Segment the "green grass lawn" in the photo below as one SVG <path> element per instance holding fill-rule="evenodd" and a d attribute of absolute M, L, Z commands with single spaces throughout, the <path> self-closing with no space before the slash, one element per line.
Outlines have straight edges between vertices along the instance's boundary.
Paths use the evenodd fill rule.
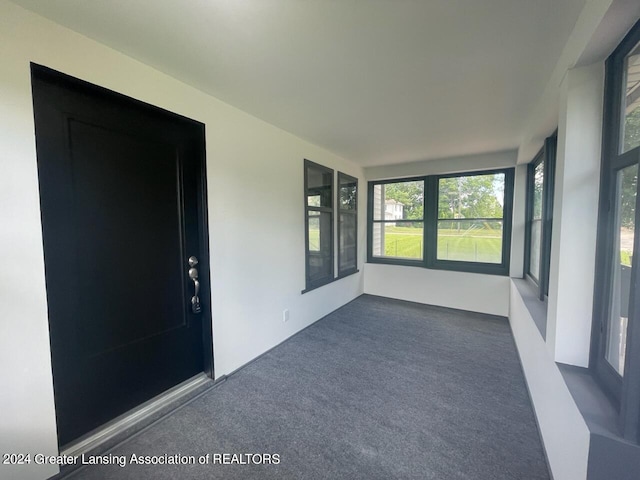
<path fill-rule="evenodd" d="M 483 227 L 482 229 L 438 229 L 438 241 L 437 258 L 442 260 L 473 261 L 495 263 L 501 263 L 502 231 Z M 421 259 L 423 248 L 423 230 L 419 228 L 412 228 L 392 226 L 387 226 L 385 230 L 385 256 Z"/>
<path fill-rule="evenodd" d="M 312 251 L 320 251 L 320 234 L 319 229 L 315 229 L 311 228 L 309 230 L 309 250 Z"/>
<path fill-rule="evenodd" d="M 438 234 L 438 241 L 437 258 L 441 260 L 472 261 L 495 263 L 501 263 L 501 255 L 502 241 L 501 230 L 488 228 L 480 229 L 439 229 Z M 422 259 L 423 247 L 423 229 L 393 226 L 385 226 L 385 256 L 415 259 Z M 318 229 L 310 229 L 309 234 L 310 251 L 320 251 L 319 233 Z M 620 249 L 621 265 L 631 266 L 631 252 Z"/>
<path fill-rule="evenodd" d="M 501 263 L 502 231 L 486 227 L 473 229 L 438 229 L 438 241 L 437 258 L 441 260 L 470 261 Z M 414 259 L 422 259 L 423 251 L 423 228 L 418 228 L 391 226 L 385 226 L 385 256 Z M 311 251 L 319 250 L 319 230 L 309 229 L 309 246 Z"/>
<path fill-rule="evenodd" d="M 418 259 L 422 259 L 423 232 L 423 228 L 410 228 L 404 227 L 386 226 L 385 231 L 385 256 Z"/>

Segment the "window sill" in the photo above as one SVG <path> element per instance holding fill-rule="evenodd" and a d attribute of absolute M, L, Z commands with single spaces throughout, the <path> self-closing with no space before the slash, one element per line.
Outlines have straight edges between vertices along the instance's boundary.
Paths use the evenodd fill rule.
<path fill-rule="evenodd" d="M 600 387 L 588 368 L 579 367 L 560 363 L 556 363 L 571 394 L 591 433 L 603 434 L 609 436 L 618 437 L 620 441 L 624 441 L 620 436 L 617 423 L 618 419 L 618 414 L 616 409 L 608 397 Z"/>
<path fill-rule="evenodd" d="M 605 479 L 634 480 L 638 478 L 637 473 L 640 468 L 640 445 L 628 441 L 621 436 L 618 424 L 618 412 L 608 397 L 600 387 L 589 369 L 557 363 L 559 370 L 578 409 L 586 424 L 590 434 L 590 440 L 588 460 L 588 478 L 596 480 Z"/>
<path fill-rule="evenodd" d="M 454 271 L 466 273 L 485 274 L 489 275 L 508 276 L 508 268 L 503 265 L 493 264 L 488 264 L 468 262 L 445 261 L 439 260 L 433 265 L 428 265 L 424 260 L 418 259 L 414 260 L 401 258 L 383 257 L 374 257 L 372 256 L 367 259 L 367 263 L 417 267 L 433 270 Z"/>
<path fill-rule="evenodd" d="M 543 339 L 546 340 L 547 316 L 547 302 L 539 300 L 538 295 L 538 290 L 527 279 L 515 278 L 511 278 L 521 296 L 523 301 L 531 316 Z"/>
<path fill-rule="evenodd" d="M 509 265 L 486 263 L 456 261 L 436 260 L 434 264 L 426 268 L 430 268 L 440 270 L 456 271 L 470 273 L 475 273 L 491 275 L 508 276 L 509 272 Z"/>
<path fill-rule="evenodd" d="M 355 274 L 360 272 L 359 271 L 361 270 L 357 269 L 353 269 L 342 273 L 337 276 L 334 281 L 337 280 L 339 280 Z"/>
<path fill-rule="evenodd" d="M 342 274 L 332 279 L 329 279 L 323 282 L 313 286 L 307 288 L 301 291 L 301 294 L 304 294 L 335 282 L 342 279 L 350 276 L 360 272 L 357 268 L 356 270 L 351 271 Z"/>
<path fill-rule="evenodd" d="M 372 256 L 367 259 L 367 263 L 374 263 L 383 264 L 404 266 L 419 267 L 424 267 L 424 261 L 421 259 L 414 259 L 390 257 L 376 257 Z"/>

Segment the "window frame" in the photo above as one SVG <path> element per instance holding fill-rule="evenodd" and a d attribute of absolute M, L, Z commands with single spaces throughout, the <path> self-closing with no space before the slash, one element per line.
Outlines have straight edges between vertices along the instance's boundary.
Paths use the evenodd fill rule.
<path fill-rule="evenodd" d="M 625 58 L 640 41 L 640 22 L 637 22 L 605 62 L 605 76 L 603 122 L 603 136 L 595 277 L 590 360 L 590 368 L 599 384 L 612 400 L 619 413 L 618 424 L 624 438 L 637 444 L 640 439 L 640 291 L 632 285 L 637 285 L 639 265 L 637 255 L 633 255 L 626 346 L 624 376 L 620 375 L 607 361 L 606 356 L 609 327 L 609 312 L 611 305 L 613 284 L 612 280 L 613 260 L 611 253 L 615 239 L 612 200 L 618 193 L 616 186 L 617 172 L 624 168 L 640 162 L 640 146 L 621 154 L 623 112 L 622 107 L 625 83 Z M 636 195 L 635 222 L 640 226 L 640 195 Z M 640 252 L 640 235 L 634 235 L 634 252 Z"/>
<path fill-rule="evenodd" d="M 354 273 L 358 272 L 358 200 L 358 180 L 357 178 L 342 172 L 338 170 L 337 175 L 337 224 L 337 264 L 338 274 L 337 278 L 343 278 Z M 340 221 L 340 215 L 350 215 L 354 217 L 355 230 L 354 235 L 356 239 L 355 250 L 355 265 L 344 270 L 341 270 L 341 261 L 343 253 L 340 244 L 340 240 L 342 232 L 342 225 Z M 341 208 L 341 192 L 340 190 L 343 178 L 349 182 L 355 183 L 355 206 L 354 210 L 346 209 Z"/>
<path fill-rule="evenodd" d="M 434 220 L 431 224 L 429 230 L 430 243 L 426 246 L 429 250 L 428 266 L 435 269 L 499 275 L 509 275 L 510 261 L 512 218 L 513 208 L 514 168 L 498 169 L 449 174 L 432 175 L 433 186 L 430 190 L 432 200 L 430 210 Z M 443 260 L 437 258 L 437 229 L 439 220 L 438 215 L 439 191 L 439 180 L 445 178 L 451 178 L 492 175 L 504 174 L 504 194 L 502 219 L 494 218 L 490 220 L 502 220 L 502 242 L 501 263 L 476 262 L 464 261 Z"/>
<path fill-rule="evenodd" d="M 335 212 L 335 174 L 334 170 L 306 159 L 304 161 L 304 187 L 303 191 L 304 197 L 305 233 L 305 288 L 302 292 L 302 294 L 332 282 L 335 280 L 335 249 L 334 245 L 335 241 L 334 232 Z M 329 275 L 313 282 L 310 278 L 310 259 L 312 255 L 309 249 L 309 211 L 316 211 L 330 214 L 330 251 L 329 256 L 331 260 L 331 270 Z M 308 206 L 308 196 L 309 192 L 308 173 L 309 167 L 320 170 L 331 174 L 331 207 L 322 207 Z"/>
<path fill-rule="evenodd" d="M 423 216 L 422 220 L 401 220 L 401 222 L 410 223 L 423 223 L 423 237 L 426 230 L 425 208 L 427 186 L 426 177 L 423 176 L 419 177 L 410 177 L 395 179 L 389 179 L 372 181 L 368 181 L 367 207 L 367 263 L 377 263 L 394 265 L 415 266 L 423 266 L 425 259 L 425 243 L 423 238 L 423 259 L 417 259 L 377 256 L 373 256 L 373 229 L 375 223 L 397 223 L 399 220 L 374 220 L 373 203 L 373 199 L 374 189 L 376 185 L 384 185 L 398 183 L 419 182 L 423 182 Z"/>
<path fill-rule="evenodd" d="M 525 250 L 523 270 L 525 279 L 526 277 L 537 287 L 539 300 L 544 301 L 549 292 L 549 283 L 551 248 L 551 239 L 553 220 L 553 210 L 555 183 L 555 170 L 557 146 L 557 131 L 546 139 L 542 148 L 527 167 L 526 207 L 525 226 Z M 530 271 L 530 261 L 532 233 L 535 169 L 542 162 L 544 162 L 541 222 L 540 265 L 537 279 Z"/>
<path fill-rule="evenodd" d="M 367 227 L 367 263 L 373 263 L 419 267 L 431 269 L 507 276 L 509 273 L 513 211 L 514 167 L 496 169 L 472 171 L 369 181 L 368 186 Z M 496 264 L 477 262 L 442 260 L 437 259 L 438 184 L 440 178 L 447 178 L 496 174 L 505 174 L 505 183 L 503 213 L 502 263 Z M 379 220 L 373 220 L 373 192 L 376 185 L 405 182 L 424 181 L 423 210 L 423 220 L 407 220 L 407 222 L 423 222 L 423 258 L 419 260 L 373 256 L 373 224 L 384 222 Z"/>

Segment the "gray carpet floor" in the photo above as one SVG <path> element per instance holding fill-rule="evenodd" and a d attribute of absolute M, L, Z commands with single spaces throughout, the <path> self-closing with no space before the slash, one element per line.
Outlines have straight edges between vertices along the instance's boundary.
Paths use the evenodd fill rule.
<path fill-rule="evenodd" d="M 177 466 L 129 465 L 123 468 L 116 465 L 83 467 L 72 475 L 73 479 L 430 479 L 516 480 L 549 478 L 538 432 L 507 319 L 363 295 L 280 345 L 178 411 L 113 449 L 111 455 L 186 455 L 264 453 L 279 454 L 279 465 L 193 465 Z"/>

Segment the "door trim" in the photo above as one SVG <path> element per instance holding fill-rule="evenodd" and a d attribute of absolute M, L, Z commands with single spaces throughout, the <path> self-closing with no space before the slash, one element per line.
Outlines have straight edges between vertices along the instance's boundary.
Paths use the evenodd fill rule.
<path fill-rule="evenodd" d="M 207 268 L 200 268 L 199 277 L 201 285 L 201 298 L 204 308 L 199 316 L 202 323 L 202 336 L 203 356 L 202 361 L 203 373 L 171 388 L 158 396 L 129 411 L 82 437 L 66 445 L 59 445 L 61 451 L 77 450 L 79 444 L 87 445 L 88 435 L 92 435 L 91 448 L 95 446 L 95 434 L 103 437 L 105 433 L 101 431 L 108 427 L 110 432 L 114 427 L 111 423 L 124 421 L 124 417 L 141 418 L 140 409 L 152 402 L 158 401 L 167 394 L 170 402 L 175 399 L 177 395 L 186 394 L 206 381 L 212 381 L 215 377 L 214 369 L 210 263 L 207 181 L 206 158 L 206 133 L 205 124 L 187 117 L 131 97 L 60 72 L 48 67 L 30 62 L 32 85 L 35 79 L 44 80 L 63 85 L 70 88 L 84 91 L 103 98 L 112 99 L 116 102 L 126 102 L 133 107 L 176 121 L 188 124 L 199 132 L 199 138 L 203 139 L 198 144 L 193 153 L 197 166 L 198 231 L 197 237 L 200 244 L 200 265 Z M 190 384 L 199 377 L 199 381 L 192 385 Z M 150 414 L 157 411 L 154 406 Z M 131 420 L 124 423 L 131 426 Z M 107 441 L 112 435 L 102 441 Z"/>

